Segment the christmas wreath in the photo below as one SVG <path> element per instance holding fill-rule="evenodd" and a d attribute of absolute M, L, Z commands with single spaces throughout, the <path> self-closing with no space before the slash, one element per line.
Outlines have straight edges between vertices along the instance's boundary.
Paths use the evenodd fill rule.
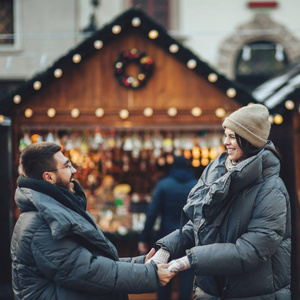
<path fill-rule="evenodd" d="M 121 85 L 130 88 L 135 89 L 143 87 L 151 76 L 153 72 L 154 66 L 154 61 L 148 56 L 144 53 L 140 53 L 137 49 L 134 48 L 129 51 L 125 51 L 120 54 L 118 59 L 115 64 L 115 76 Z M 135 76 L 129 76 L 126 72 L 126 68 L 130 63 L 134 63 L 138 64 L 140 68 L 139 73 Z"/>

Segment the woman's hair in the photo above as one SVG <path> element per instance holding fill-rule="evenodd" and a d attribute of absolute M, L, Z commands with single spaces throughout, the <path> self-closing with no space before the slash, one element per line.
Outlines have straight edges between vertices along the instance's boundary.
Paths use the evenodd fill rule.
<path fill-rule="evenodd" d="M 42 179 L 42 176 L 44 172 L 56 169 L 56 162 L 53 156 L 61 150 L 61 146 L 55 143 L 49 142 L 40 142 L 29 145 L 22 152 L 20 158 L 20 162 L 24 175 L 27 177 L 38 179 Z"/>
<path fill-rule="evenodd" d="M 235 134 L 236 139 L 237 143 L 244 153 L 245 157 L 248 158 L 257 154 L 263 149 L 265 149 L 269 150 L 279 159 L 280 163 L 282 163 L 282 159 L 277 149 L 266 145 L 262 147 L 259 148 L 253 145 L 243 138 L 237 134 Z"/>

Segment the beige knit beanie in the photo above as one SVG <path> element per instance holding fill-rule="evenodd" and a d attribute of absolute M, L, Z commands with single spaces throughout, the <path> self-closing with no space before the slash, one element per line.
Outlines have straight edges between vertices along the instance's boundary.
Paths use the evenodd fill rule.
<path fill-rule="evenodd" d="M 229 117 L 226 117 L 222 125 L 224 128 L 228 128 L 233 131 L 237 134 L 242 137 L 253 145 L 259 148 L 264 146 L 267 142 L 269 136 L 271 125 L 269 119 L 269 114 L 268 110 L 264 105 L 258 104 L 250 104 L 252 105 L 245 106 L 241 108 L 229 115 Z"/>

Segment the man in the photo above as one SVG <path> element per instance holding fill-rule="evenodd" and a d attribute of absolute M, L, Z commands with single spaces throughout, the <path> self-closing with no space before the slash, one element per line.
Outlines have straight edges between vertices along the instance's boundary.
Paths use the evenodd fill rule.
<path fill-rule="evenodd" d="M 149 251 L 149 247 L 153 233 L 153 227 L 159 214 L 161 217 L 161 223 L 157 238 L 159 239 L 169 234 L 175 230 L 180 228 L 180 223 L 182 211 L 183 208 L 186 203 L 188 195 L 192 188 L 197 184 L 197 180 L 194 175 L 193 171 L 189 164 L 187 159 L 183 156 L 175 156 L 168 175 L 159 181 L 156 186 L 150 203 L 147 212 L 147 219 L 143 231 L 141 232 L 139 246 L 140 253 L 146 253 Z M 193 272 L 189 269 L 178 274 L 179 278 L 178 283 L 178 299 L 191 299 L 193 284 Z M 172 281 L 168 284 L 160 288 L 157 293 L 157 300 L 171 300 Z M 187 222 L 183 214 L 182 225 Z"/>
<path fill-rule="evenodd" d="M 153 255 L 154 249 L 146 256 L 119 259 L 116 248 L 107 240 L 90 215 L 86 210 L 86 196 L 80 185 L 73 178 L 76 170 L 71 163 L 63 154 L 59 145 L 47 142 L 39 142 L 26 147 L 21 154 L 20 163 L 23 174 L 18 178 L 15 199 L 21 214 L 15 226 L 11 244 L 12 266 L 12 282 L 15 299 L 70 299 L 74 300 L 85 299 L 128 299 L 127 294 L 154 292 L 161 285 L 166 285 L 175 273 L 165 270 L 166 265 L 157 266 L 153 263 L 143 264 Z"/>

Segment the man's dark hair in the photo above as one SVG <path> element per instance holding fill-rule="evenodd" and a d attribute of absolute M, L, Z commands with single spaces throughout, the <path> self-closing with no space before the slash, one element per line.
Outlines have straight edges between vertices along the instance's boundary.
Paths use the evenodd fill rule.
<path fill-rule="evenodd" d="M 24 176 L 37 179 L 43 179 L 42 175 L 44 172 L 56 169 L 56 162 L 54 158 L 53 159 L 54 154 L 61 150 L 61 146 L 55 143 L 49 142 L 37 142 L 26 147 L 22 152 L 20 158 L 20 162 L 23 170 Z"/>

